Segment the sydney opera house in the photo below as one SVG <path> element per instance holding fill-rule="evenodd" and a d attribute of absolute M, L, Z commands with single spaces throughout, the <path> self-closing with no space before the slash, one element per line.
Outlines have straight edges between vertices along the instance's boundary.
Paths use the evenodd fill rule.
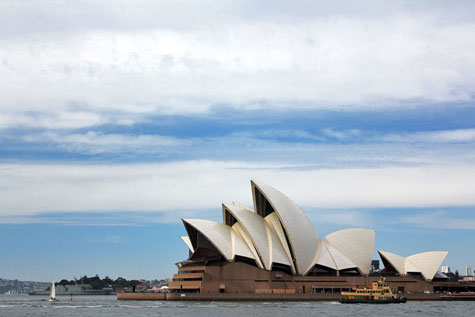
<path fill-rule="evenodd" d="M 188 236 L 181 237 L 189 249 L 189 258 L 177 264 L 178 270 L 169 286 L 169 292 L 192 293 L 253 293 L 268 294 L 321 293 L 345 290 L 357 286 L 367 285 L 383 276 L 389 280 L 394 288 L 402 292 L 434 292 L 433 280 L 448 251 L 431 251 L 404 257 L 385 251 L 377 251 L 385 268 L 381 270 L 375 267 L 373 260 L 375 240 L 375 230 L 363 228 L 351 228 L 334 232 L 324 237 L 320 237 L 311 221 L 295 202 L 273 187 L 257 181 L 251 181 L 254 209 L 235 202 L 222 205 L 222 222 L 198 219 L 182 219 Z"/>

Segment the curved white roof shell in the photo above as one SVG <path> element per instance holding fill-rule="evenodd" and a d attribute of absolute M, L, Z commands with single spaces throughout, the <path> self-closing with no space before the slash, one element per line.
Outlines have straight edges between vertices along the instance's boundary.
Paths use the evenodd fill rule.
<path fill-rule="evenodd" d="M 396 270 L 399 274 L 404 275 L 411 272 L 416 273 L 421 273 L 423 277 L 427 280 L 432 280 L 440 266 L 448 254 L 448 251 L 432 251 L 415 254 L 405 258 L 401 256 L 385 251 L 378 251 L 381 257 L 387 260 Z"/>
<path fill-rule="evenodd" d="M 313 265 L 317 264 L 323 266 L 336 270 L 341 270 L 353 268 L 357 269 L 363 274 L 369 274 L 374 249 L 375 231 L 373 230 L 361 228 L 351 228 L 334 232 L 321 239 L 319 243 L 319 249 L 313 261 Z"/>
<path fill-rule="evenodd" d="M 253 242 L 251 237 L 245 228 L 238 222 L 236 222 L 232 227 L 233 230 L 238 234 L 239 234 L 242 239 L 246 244 L 246 245 L 251 252 L 255 260 L 258 267 L 260 268 L 264 268 Z"/>
<path fill-rule="evenodd" d="M 343 270 L 353 268 L 357 268 L 357 265 L 354 263 L 346 256 L 337 249 L 325 243 L 323 243 L 327 248 L 329 253 L 334 261 L 337 270 Z"/>
<path fill-rule="evenodd" d="M 264 219 L 243 205 L 233 202 L 233 205 L 223 204 L 223 221 L 227 210 L 231 213 L 240 225 L 240 230 L 244 231 L 244 236 L 248 236 L 252 242 L 251 252 L 253 247 L 257 252 L 259 261 L 265 269 L 270 270 L 273 262 L 287 265 L 291 265 L 286 257 L 285 252 L 276 235 L 271 229 Z M 233 224 L 233 229 L 237 225 Z"/>
<path fill-rule="evenodd" d="M 417 268 L 418 268 L 425 279 L 433 279 L 438 269 L 449 253 L 446 251 L 428 251 L 430 252 L 425 252 L 412 255 L 406 258 L 408 262 L 410 262 Z"/>
<path fill-rule="evenodd" d="M 263 183 L 251 180 L 253 196 L 256 188 L 261 192 L 272 206 L 275 212 L 278 216 L 286 233 L 295 258 L 295 268 L 298 274 L 304 275 L 312 266 L 313 259 L 317 250 L 318 242 L 318 233 L 308 217 L 303 212 L 296 203 L 276 189 Z"/>
<path fill-rule="evenodd" d="M 375 235 L 375 231 L 370 229 L 358 228 L 351 228 L 337 231 L 325 236 L 324 241 L 329 245 L 333 247 L 340 252 L 358 268 L 362 274 L 369 274 L 372 259 L 374 251 Z M 337 266 L 340 267 L 337 262 Z"/>
<path fill-rule="evenodd" d="M 266 217 L 264 219 L 268 225 L 271 231 L 276 238 L 272 240 L 274 245 L 278 245 L 282 246 L 282 252 L 280 255 L 285 263 L 289 263 L 290 266 L 293 273 L 297 272 L 296 271 L 292 259 L 288 244 L 287 244 L 284 232 L 279 219 L 275 213 L 271 213 Z"/>
<path fill-rule="evenodd" d="M 382 258 L 384 257 L 393 267 L 400 275 L 404 275 L 408 272 L 406 272 L 406 267 L 405 258 L 399 255 L 385 251 L 378 250 L 378 252 Z"/>
<path fill-rule="evenodd" d="M 189 236 L 181 236 L 180 238 L 182 239 L 187 246 L 191 252 L 194 252 L 194 249 L 190 239 Z"/>
<path fill-rule="evenodd" d="M 323 243 L 323 240 L 319 240 L 319 251 L 316 255 L 315 259 L 314 260 L 314 265 L 316 264 L 324 266 L 330 268 L 334 270 L 338 270 L 338 268 L 333 257 L 330 253 L 327 245 Z"/>
<path fill-rule="evenodd" d="M 220 252 L 226 259 L 230 261 L 234 259 L 235 255 L 241 256 L 253 259 L 255 259 L 248 247 L 241 237 L 232 230 L 232 228 L 224 224 L 217 222 L 208 220 L 196 219 L 183 219 L 183 221 L 197 230 L 211 242 Z"/>
<path fill-rule="evenodd" d="M 295 271 L 291 261 L 287 256 L 283 247 L 279 239 L 275 233 L 266 222 L 266 229 L 270 245 L 269 249 L 271 250 L 270 259 L 271 257 L 271 263 L 283 264 L 289 266 L 294 273 Z"/>

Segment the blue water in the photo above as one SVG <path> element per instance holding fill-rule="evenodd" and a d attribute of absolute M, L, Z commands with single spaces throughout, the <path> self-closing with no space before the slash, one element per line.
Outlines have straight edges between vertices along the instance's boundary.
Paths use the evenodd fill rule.
<path fill-rule="evenodd" d="M 0 295 L 0 316 L 112 316 L 116 317 L 127 316 L 155 316 L 159 315 L 180 316 L 257 316 L 306 316 L 310 315 L 335 316 L 473 316 L 475 309 L 475 302 L 409 302 L 405 304 L 371 305 L 344 305 L 337 302 L 182 302 L 160 301 L 118 301 L 115 296 L 75 296 L 72 301 L 66 296 L 59 296 L 59 302 L 51 303 L 43 300 L 47 297 L 22 295 Z"/>

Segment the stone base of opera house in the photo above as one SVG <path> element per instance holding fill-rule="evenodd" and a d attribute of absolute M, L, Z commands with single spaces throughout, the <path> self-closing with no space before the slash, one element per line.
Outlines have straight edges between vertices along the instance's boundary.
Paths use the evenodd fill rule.
<path fill-rule="evenodd" d="M 157 300 L 238 301 L 334 301 L 340 299 L 340 292 L 356 287 L 364 287 L 381 278 L 381 276 L 297 276 L 278 271 L 266 271 L 243 262 L 231 262 L 214 264 L 185 266 L 181 267 L 170 283 L 168 293 L 118 293 L 118 300 Z M 441 300 L 441 294 L 434 293 L 435 283 L 428 282 L 412 276 L 384 276 L 394 291 L 411 300 Z"/>

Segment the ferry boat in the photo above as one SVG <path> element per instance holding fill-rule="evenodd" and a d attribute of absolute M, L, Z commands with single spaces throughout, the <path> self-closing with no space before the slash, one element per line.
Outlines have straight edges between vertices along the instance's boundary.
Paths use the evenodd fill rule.
<path fill-rule="evenodd" d="M 376 304 L 393 303 L 405 303 L 408 299 L 399 297 L 395 294 L 393 294 L 389 286 L 389 283 L 383 278 L 376 282 L 373 282 L 371 287 L 355 288 L 349 292 L 341 292 L 340 303 L 372 303 Z"/>

